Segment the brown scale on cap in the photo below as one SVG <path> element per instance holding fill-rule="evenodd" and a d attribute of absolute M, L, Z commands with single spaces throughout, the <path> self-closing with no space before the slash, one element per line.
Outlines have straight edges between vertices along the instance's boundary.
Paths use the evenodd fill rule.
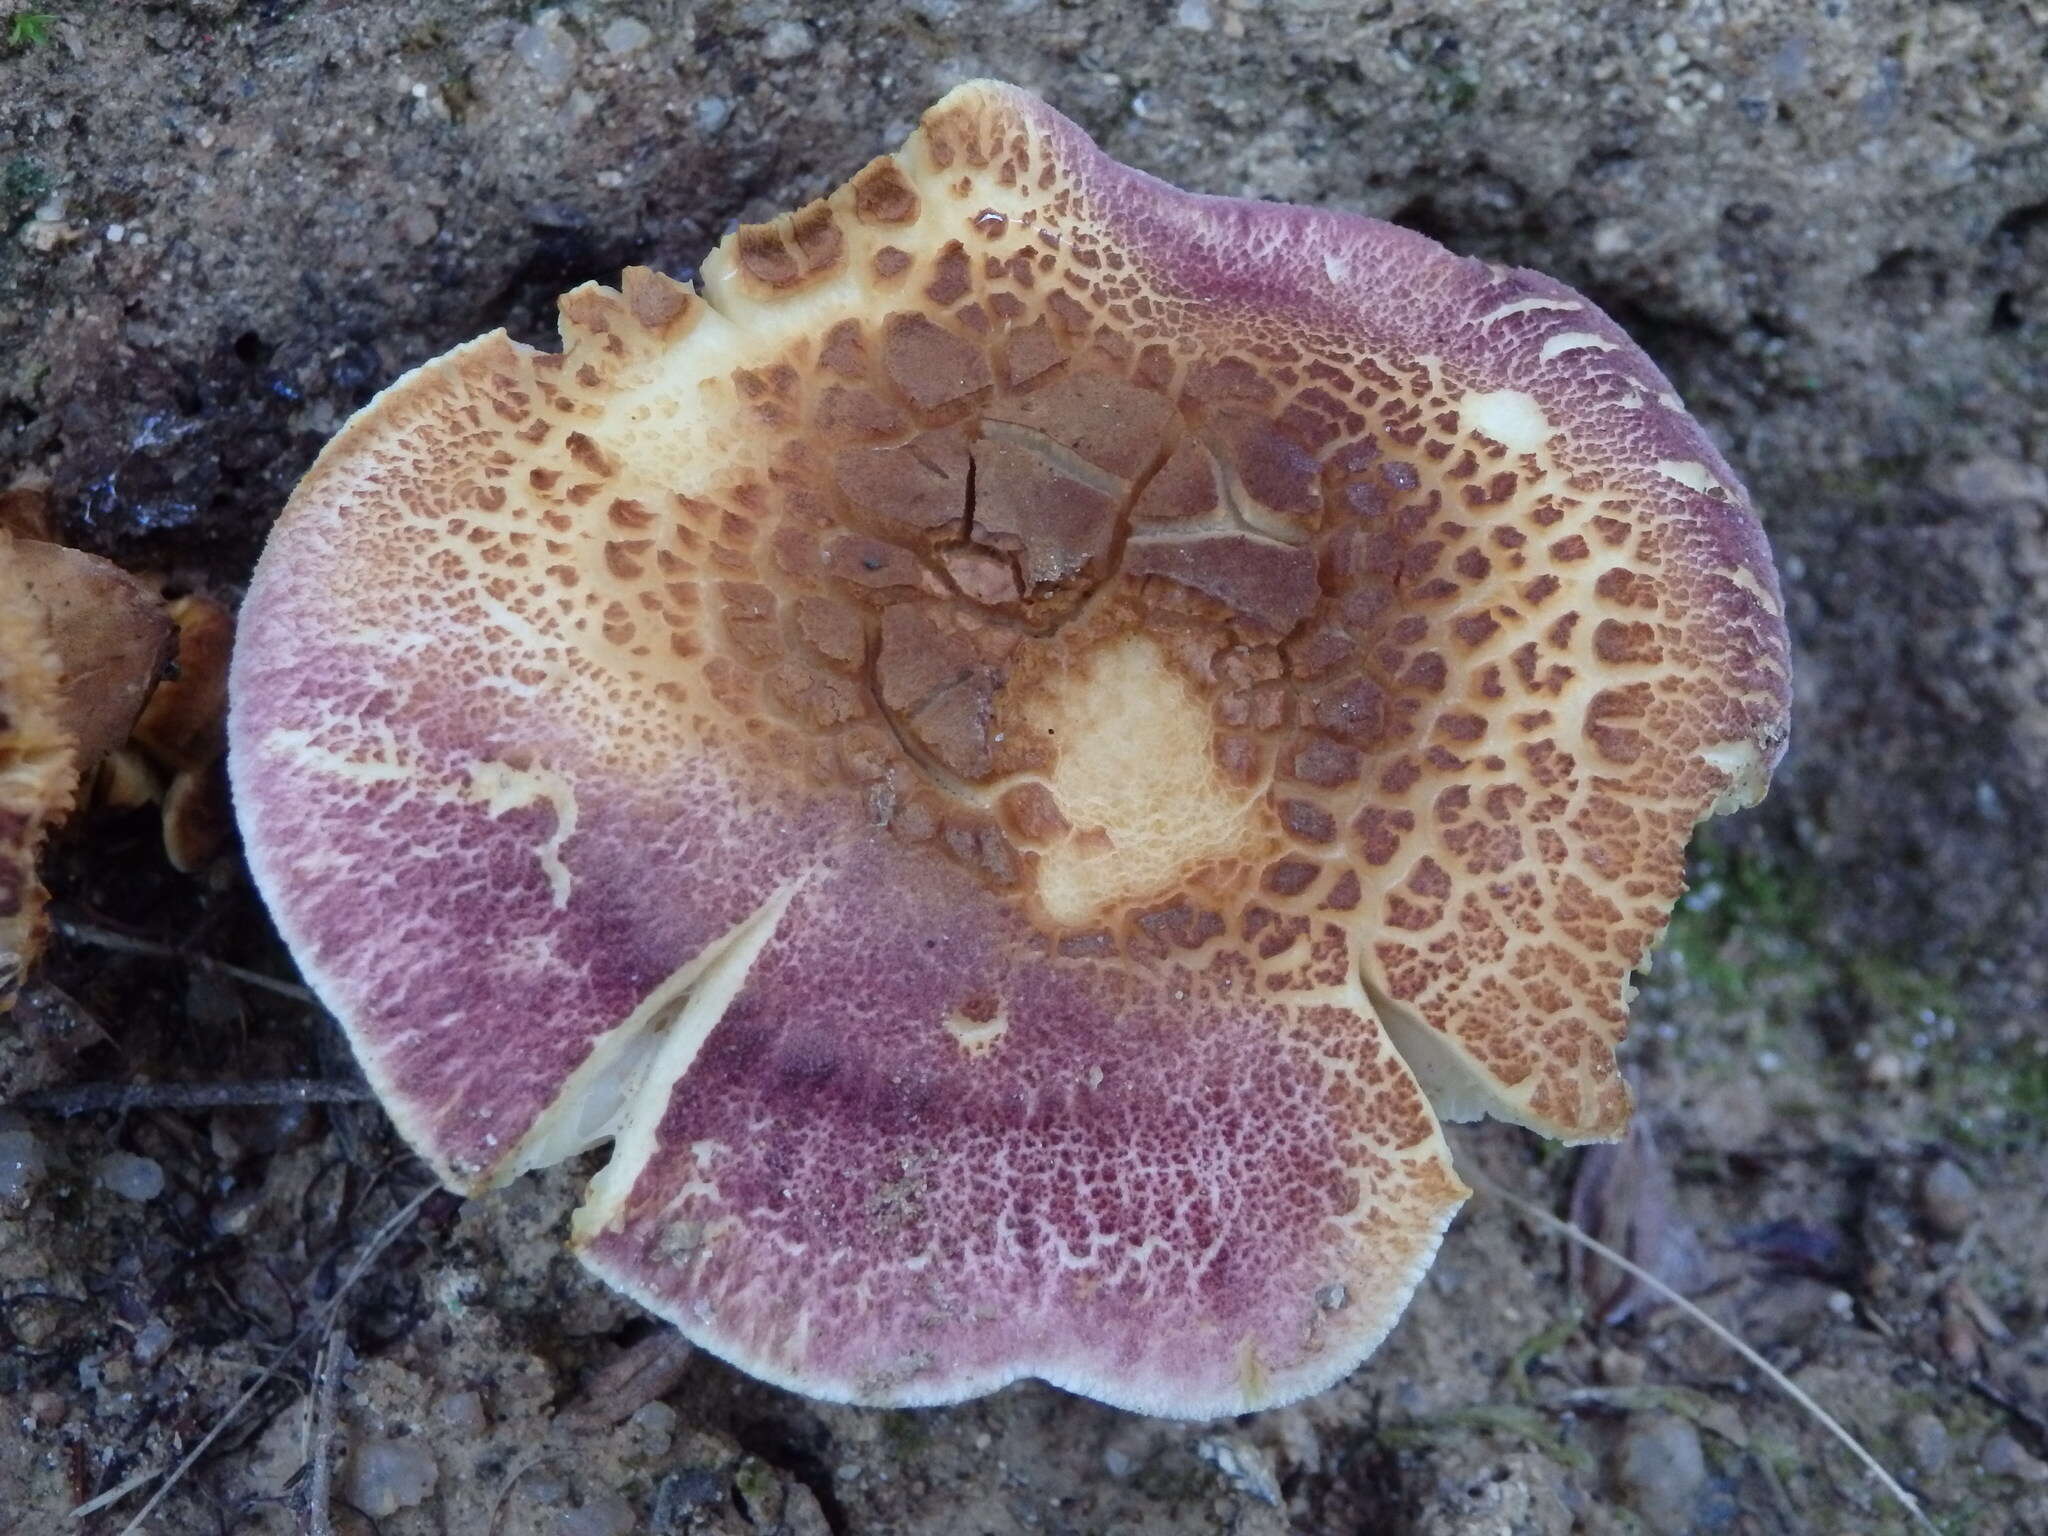
<path fill-rule="evenodd" d="M 1325 213 L 1189 198 L 1115 168 L 1043 105 L 999 86 L 969 86 L 931 113 L 910 144 L 798 213 L 737 231 L 706 261 L 702 294 L 640 269 L 565 296 L 559 356 L 490 336 L 435 362 L 350 427 L 308 479 L 279 533 L 347 508 L 347 549 L 300 539 L 294 566 L 273 550 L 253 599 L 269 651 L 249 665 L 238 781 L 258 816 L 293 772 L 350 810 L 456 743 L 479 743 L 404 815 L 434 826 L 472 804 L 555 828 L 536 848 L 555 906 L 572 912 L 585 867 L 567 853 L 597 813 L 575 786 L 653 782 L 680 763 L 716 765 L 718 792 L 794 826 L 826 811 L 863 858 L 909 860 L 919 888 L 969 878 L 1014 950 L 1088 988 L 1172 997 L 1190 1017 L 1294 1007 L 1287 1039 L 1390 1038 L 1445 1115 L 1492 1112 L 1574 1140 L 1615 1135 L 1629 1108 L 1613 1054 L 1626 1024 L 1624 993 L 1681 891 L 1681 851 L 1696 820 L 1757 798 L 1782 746 L 1786 649 L 1773 574 L 1739 486 L 1652 368 L 1592 306 L 1547 280 L 1459 261 L 1418 236 Z M 300 612 L 348 612 L 346 647 L 468 636 L 402 689 L 431 702 L 369 729 L 342 684 L 320 714 L 290 700 L 286 655 L 328 656 L 304 637 Z M 1393 1147 L 1435 1147 L 1433 1123 L 1389 1051 L 1345 1114 Z M 325 939 L 326 910 L 279 861 L 265 887 L 352 998 L 351 948 Z M 991 1073 L 1026 1034 L 984 984 L 946 1028 Z M 525 1154 L 435 1122 L 415 1129 L 467 1181 Z M 284 811 L 251 834 L 260 876 L 292 837 Z M 493 737 L 494 710 L 532 723 L 526 739 Z M 379 590 L 389 552 L 403 551 L 403 591 Z M 414 667 L 349 659 L 380 680 Z M 1242 1400 L 1266 1400 L 1248 1364 Z"/>

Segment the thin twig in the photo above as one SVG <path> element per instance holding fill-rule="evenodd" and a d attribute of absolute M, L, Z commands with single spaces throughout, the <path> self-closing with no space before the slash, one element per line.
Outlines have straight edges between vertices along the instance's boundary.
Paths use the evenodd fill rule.
<path fill-rule="evenodd" d="M 382 1253 L 402 1232 L 438 1187 L 430 1185 L 400 1208 L 375 1233 L 337 1287 L 336 1293 L 314 1318 L 304 1325 L 280 1354 L 229 1407 L 189 1453 L 170 1470 L 152 1497 L 123 1529 L 119 1536 L 135 1536 L 169 1493 L 292 1356 L 300 1345 L 323 1329 L 338 1312 L 348 1292 Z M 141 1487 L 148 1479 L 131 1480 L 129 1487 Z M 72 1512 L 72 1519 L 80 1518 L 83 1507 Z"/>
<path fill-rule="evenodd" d="M 369 1102 L 375 1095 L 363 1084 L 319 1079 L 289 1079 L 230 1083 L 118 1084 L 100 1083 L 33 1092 L 8 1102 L 4 1108 L 65 1118 L 108 1111 L 161 1110 L 186 1111 L 208 1109 Z"/>
<path fill-rule="evenodd" d="M 1970 1389 L 2000 1408 L 2029 1430 L 2042 1448 L 2048 1449 L 2048 1419 L 1988 1379 L 1979 1372 L 1972 1372 L 1967 1383 Z"/>
<path fill-rule="evenodd" d="M 1922 1510 L 1920 1504 L 1848 1430 L 1804 1390 L 1727 1327 L 1656 1276 L 1572 1224 L 1468 1169 L 1459 1172 L 1472 1186 L 1560 1236 L 1591 1251 L 1648 1286 L 1727 1345 L 1814 1418 L 1855 1457 L 1923 1530 L 1939 1536 L 1938 1529 Z"/>
<path fill-rule="evenodd" d="M 331 1508 L 333 1456 L 339 1383 L 351 1360 L 344 1332 L 334 1325 L 340 1320 L 338 1311 L 330 1320 L 330 1327 L 316 1369 L 313 1411 L 310 1417 L 305 1449 L 310 1471 L 304 1490 L 303 1527 L 308 1536 L 333 1536 Z"/>
<path fill-rule="evenodd" d="M 669 1393 L 681 1380 L 695 1352 L 694 1346 L 674 1327 L 664 1327 L 623 1351 L 619 1357 L 592 1377 L 565 1417 L 606 1425 L 619 1424 L 643 1407 Z"/>
<path fill-rule="evenodd" d="M 308 988 L 168 943 L 129 935 L 59 915 L 51 923 L 57 932 L 76 942 L 123 953 L 177 961 L 305 1003 L 317 1005 L 317 998 Z"/>

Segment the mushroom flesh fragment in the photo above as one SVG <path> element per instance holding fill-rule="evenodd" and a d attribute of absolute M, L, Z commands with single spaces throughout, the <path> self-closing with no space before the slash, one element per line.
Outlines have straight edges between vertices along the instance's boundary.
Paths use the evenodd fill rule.
<path fill-rule="evenodd" d="M 417 369 L 369 405 L 321 455 L 273 532 L 243 613 L 232 680 L 230 771 L 255 875 L 309 980 L 343 1023 L 397 1125 L 453 1188 L 475 1191 L 608 1140 L 572 1239 L 592 1269 L 751 1373 L 820 1397 L 879 1404 L 949 1402 L 1030 1374 L 1128 1408 L 1193 1417 L 1249 1410 L 1320 1390 L 1357 1365 L 1394 1323 L 1463 1196 L 1437 1121 L 1489 1113 L 1571 1141 L 1615 1137 L 1630 1109 L 1615 1062 L 1627 987 L 1682 889 L 1682 847 L 1698 819 L 1757 799 L 1785 739 L 1788 654 L 1773 566 L 1739 482 L 1650 362 L 1591 304 L 1548 278 L 1457 258 L 1421 236 L 1346 214 L 1184 194 L 1114 163 L 1039 100 L 986 81 L 949 94 L 905 145 L 817 204 L 727 237 L 693 289 L 641 268 L 564 296 L 559 355 L 488 335 Z"/>
<path fill-rule="evenodd" d="M 45 936 L 44 893 L 35 869 L 46 834 L 65 819 L 79 799 L 79 788 L 104 756 L 124 742 L 169 652 L 171 626 L 153 592 L 109 561 L 68 547 L 17 536 L 0 525 L 0 1012 L 11 1007 L 20 979 L 39 953 Z"/>

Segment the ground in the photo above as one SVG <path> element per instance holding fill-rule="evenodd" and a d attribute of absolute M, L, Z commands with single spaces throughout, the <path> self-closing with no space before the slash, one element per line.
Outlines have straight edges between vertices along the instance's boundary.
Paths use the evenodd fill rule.
<path fill-rule="evenodd" d="M 340 421 L 401 370 L 492 325 L 544 340 L 556 291 L 634 260 L 684 273 L 729 223 L 795 206 L 895 141 L 950 83 L 988 72 L 1040 90 L 1121 158 L 1190 187 L 1347 207 L 1414 225 L 1463 251 L 1550 271 L 1606 304 L 1659 360 L 1750 482 L 1785 574 L 1798 664 L 1796 742 L 1767 804 L 1701 838 L 1689 896 L 1639 1002 L 1628 1062 L 1650 1130 L 1617 1165 L 1491 1125 L 1458 1134 L 1463 1164 L 1650 1257 L 1847 1423 L 1953 1533 L 2048 1532 L 2048 1060 L 2039 1023 L 2048 972 L 2048 288 L 2048 6 L 2012 3 L 1182 0 L 1100 6 L 1033 1 L 528 4 L 0 3 L 0 482 L 45 477 L 69 539 L 233 602 L 287 490 Z M 560 1251 L 574 1181 L 563 1171 L 466 1204 L 433 1194 L 344 1294 L 325 1350 L 318 1328 L 357 1254 L 426 1179 L 372 1105 L 0 1115 L 0 1533 L 120 1531 L 153 1483 L 72 1524 L 65 1512 L 181 1458 L 301 1329 L 313 1328 L 151 1517 L 164 1532 L 1136 1532 L 1860 1532 L 1904 1529 L 1902 1517 L 1827 1433 L 1690 1321 L 1576 1273 L 1564 1247 L 1494 1198 L 1475 1198 L 1388 1346 L 1345 1385 L 1295 1408 L 1204 1426 L 1142 1420 L 1029 1384 L 953 1409 L 881 1413 L 803 1402 L 698 1355 L 646 1406 L 593 1379 L 651 1329 Z M 0 1034 L 0 1099 L 93 1083 L 235 1082 L 351 1072 L 345 1047 L 315 1008 L 207 962 L 291 977 L 232 852 L 198 878 L 172 872 L 145 813 L 85 823 L 56 852 L 50 879 L 66 921 L 39 995 Z M 341 1450 L 326 1527 L 307 1520 L 306 1425 L 328 1423 Z M 111 951 L 77 925 L 148 942 Z"/>

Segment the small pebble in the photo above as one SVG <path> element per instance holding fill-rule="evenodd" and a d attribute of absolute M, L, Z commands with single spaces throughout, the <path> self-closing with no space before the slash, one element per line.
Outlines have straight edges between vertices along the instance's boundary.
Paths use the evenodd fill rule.
<path fill-rule="evenodd" d="M 1919 1193 L 1920 1216 L 1928 1231 L 1937 1237 L 1951 1239 L 1959 1237 L 1967 1230 L 1976 1214 L 1979 1195 L 1974 1184 L 1963 1168 L 1945 1157 L 1932 1165 L 1922 1177 Z"/>
<path fill-rule="evenodd" d="M 438 222 L 432 212 L 422 206 L 414 205 L 403 210 L 397 217 L 397 230 L 401 237 L 412 245 L 422 246 L 432 241 L 438 232 Z"/>
<path fill-rule="evenodd" d="M 622 17 L 607 24 L 599 35 L 599 41 L 606 51 L 616 56 L 630 55 L 645 48 L 653 39 L 653 31 L 646 23 L 630 17 Z"/>
<path fill-rule="evenodd" d="M 1129 1454 L 1119 1448 L 1111 1447 L 1104 1451 L 1104 1464 L 1111 1476 L 1118 1478 L 1128 1477 L 1135 1464 Z"/>
<path fill-rule="evenodd" d="M 2048 1464 L 2030 1454 L 2011 1435 L 2000 1433 L 1986 1442 L 1980 1457 L 1980 1466 L 1985 1473 L 1992 1476 L 2007 1477 L 2030 1483 L 2048 1482 Z"/>
<path fill-rule="evenodd" d="M 480 1395 L 473 1391 L 460 1391 L 445 1396 L 439 1401 L 438 1414 L 441 1422 L 450 1430 L 461 1437 L 481 1435 L 488 1427 L 487 1417 Z"/>
<path fill-rule="evenodd" d="M 1265 1504 L 1279 1506 L 1282 1500 L 1278 1477 L 1271 1458 L 1264 1449 L 1239 1436 L 1218 1437 L 1201 1440 L 1195 1446 L 1196 1455 L 1211 1464 L 1241 1493 Z"/>
<path fill-rule="evenodd" d="M 24 246 L 40 254 L 50 254 L 60 247 L 78 239 L 84 232 L 83 227 L 70 224 L 64 219 L 65 203 L 61 196 L 53 196 L 44 202 L 21 228 L 18 238 Z"/>
<path fill-rule="evenodd" d="M 1209 32 L 1214 24 L 1213 10 L 1208 0 L 1179 0 L 1172 15 L 1175 25 L 1183 29 L 1204 33 Z"/>
<path fill-rule="evenodd" d="M 549 1473 L 538 1473 L 527 1477 L 520 1485 L 526 1501 L 544 1507 L 557 1508 L 567 1504 L 569 1497 L 569 1485 L 563 1477 Z"/>
<path fill-rule="evenodd" d="M 424 1445 L 416 1441 L 369 1440 L 351 1449 L 343 1484 L 345 1496 L 359 1511 L 373 1519 L 382 1519 L 423 1502 L 435 1490 L 439 1473 L 438 1463 Z"/>
<path fill-rule="evenodd" d="M 147 1202 L 162 1194 L 165 1182 L 162 1166 L 153 1159 L 123 1152 L 113 1152 L 101 1159 L 96 1170 L 100 1185 L 122 1198 L 138 1202 Z"/>
<path fill-rule="evenodd" d="M 166 1353 L 173 1339 L 172 1329 L 160 1318 L 151 1318 L 135 1335 L 132 1345 L 132 1352 L 137 1363 L 146 1366 L 152 1365 Z"/>
<path fill-rule="evenodd" d="M 682 1527 L 677 1517 L 684 1511 L 724 1502 L 728 1495 L 727 1481 L 715 1470 L 706 1466 L 682 1469 L 665 1477 L 657 1487 L 649 1528 L 660 1530 Z"/>
<path fill-rule="evenodd" d="M 513 41 L 514 54 L 547 86 L 556 89 L 566 86 L 576 71 L 579 50 L 559 11 L 550 9 L 540 12 L 530 24 L 520 29 Z"/>
<path fill-rule="evenodd" d="M 645 1404 L 632 1414 L 628 1422 L 648 1433 L 667 1435 L 672 1435 L 678 1420 L 677 1411 L 666 1403 L 657 1401 Z"/>
<path fill-rule="evenodd" d="M 725 98 L 713 96 L 698 100 L 693 110 L 693 120 L 699 132 L 709 135 L 717 133 L 730 119 L 733 105 Z"/>
<path fill-rule="evenodd" d="M 1643 1384 L 1647 1374 L 1647 1364 L 1641 1357 L 1619 1347 L 1609 1346 L 1601 1351 L 1597 1362 L 1601 1378 L 1608 1386 L 1633 1387 Z"/>
<path fill-rule="evenodd" d="M 29 1418 L 38 1426 L 47 1427 L 63 1423 L 70 1414 L 70 1405 L 62 1394 L 49 1391 L 40 1391 L 30 1395 L 27 1405 Z"/>
<path fill-rule="evenodd" d="M 656 1403 L 648 1405 L 634 1414 L 628 1422 L 640 1435 L 640 1454 L 651 1460 L 658 1460 L 667 1456 L 673 1444 L 676 1414 L 664 1404 Z"/>
<path fill-rule="evenodd" d="M 631 1504 L 617 1492 L 600 1492 L 589 1497 L 579 1508 L 563 1513 L 556 1523 L 557 1536 L 630 1536 L 636 1528 L 636 1518 Z"/>
<path fill-rule="evenodd" d="M 1649 1529 L 1661 1536 L 1679 1536 L 1693 1527 L 1696 1499 L 1704 1483 L 1706 1472 L 1704 1453 L 1697 1431 L 1689 1421 L 1671 1414 L 1644 1414 L 1632 1416 L 1617 1453 L 1616 1476 L 1623 1492 Z"/>
<path fill-rule="evenodd" d="M 48 1169 L 39 1141 L 32 1132 L 25 1130 L 0 1130 L 0 1210 L 26 1207 Z"/>
<path fill-rule="evenodd" d="M 805 57 L 816 48 L 816 37 L 811 28 L 802 21 L 787 20 L 775 24 L 769 28 L 763 37 L 760 50 L 762 57 L 772 62 L 789 62 Z"/>
<path fill-rule="evenodd" d="M 1914 1465 L 1922 1474 L 1930 1476 L 1940 1473 L 1950 1459 L 1950 1442 L 1946 1427 L 1940 1419 L 1930 1412 L 1922 1411 L 1911 1415 L 1902 1424 L 1900 1433 L 1905 1448 Z"/>

